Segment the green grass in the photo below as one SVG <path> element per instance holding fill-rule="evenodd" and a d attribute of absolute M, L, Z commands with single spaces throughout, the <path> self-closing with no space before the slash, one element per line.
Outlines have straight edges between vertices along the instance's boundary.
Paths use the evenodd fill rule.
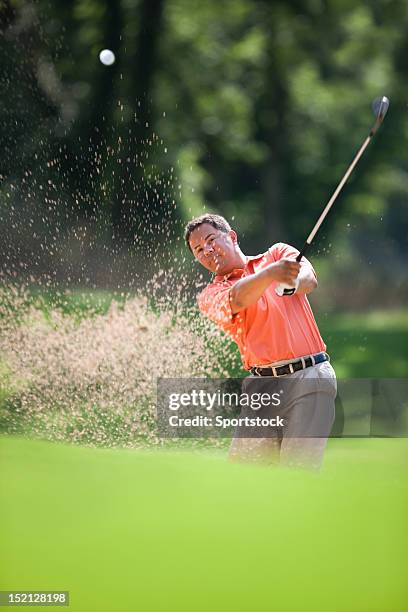
<path fill-rule="evenodd" d="M 57 309 L 68 315 L 72 315 L 81 318 L 97 314 L 105 314 L 108 310 L 113 300 L 120 304 L 124 304 L 125 298 L 131 295 L 119 292 L 113 292 L 101 289 L 86 290 L 77 288 L 63 290 L 59 292 L 52 290 L 44 291 L 43 289 L 31 288 L 29 294 L 32 303 L 47 313 L 54 309 Z"/>
<path fill-rule="evenodd" d="M 320 330 L 326 344 L 338 376 L 344 378 L 401 378 L 408 377 L 408 361 L 407 357 L 408 335 L 408 312 L 396 311 L 375 311 L 365 314 L 356 314 L 352 313 L 323 316 L 317 317 Z"/>
<path fill-rule="evenodd" d="M 160 452 L 90 449 L 12 438 L 0 439 L 1 536 L 0 561 L 1 568 L 0 588 L 4 590 L 70 590 L 72 611 L 230 611 L 266 610 L 399 612 L 406 609 L 407 475 L 408 444 L 406 440 L 331 440 L 322 474 L 227 464 L 223 453 Z"/>

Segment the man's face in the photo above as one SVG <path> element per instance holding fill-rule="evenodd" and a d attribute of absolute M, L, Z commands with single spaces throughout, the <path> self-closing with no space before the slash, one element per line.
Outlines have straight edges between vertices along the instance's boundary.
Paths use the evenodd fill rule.
<path fill-rule="evenodd" d="M 208 270 L 219 275 L 223 275 L 231 272 L 234 268 L 235 258 L 235 251 L 237 243 L 237 238 L 236 233 L 232 230 L 227 233 L 217 229 L 208 223 L 204 223 L 192 231 L 189 240 L 189 244 L 196 259 Z"/>

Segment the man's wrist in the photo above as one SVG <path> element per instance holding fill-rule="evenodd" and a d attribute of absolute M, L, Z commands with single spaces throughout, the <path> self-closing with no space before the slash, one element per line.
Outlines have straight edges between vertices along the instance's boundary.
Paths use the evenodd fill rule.
<path fill-rule="evenodd" d="M 276 262 L 273 263 L 268 265 L 265 269 L 267 276 L 270 281 L 270 282 L 274 281 L 278 282 L 278 279 L 276 277 L 276 270 L 277 266 Z"/>

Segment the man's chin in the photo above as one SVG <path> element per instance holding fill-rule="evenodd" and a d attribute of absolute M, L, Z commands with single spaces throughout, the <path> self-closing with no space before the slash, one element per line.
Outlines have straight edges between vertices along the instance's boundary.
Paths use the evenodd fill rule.
<path fill-rule="evenodd" d="M 231 272 L 232 270 L 231 266 L 228 266 L 220 262 L 218 262 L 211 266 L 206 266 L 209 271 L 214 274 L 219 276 L 223 276 Z"/>
<path fill-rule="evenodd" d="M 219 276 L 226 274 L 226 272 L 224 272 L 223 268 L 219 266 L 210 266 L 212 267 L 206 266 L 207 270 L 213 274 Z"/>
<path fill-rule="evenodd" d="M 230 273 L 232 270 L 231 266 L 220 265 L 218 266 L 217 266 L 214 272 L 215 274 L 219 276 L 223 276 Z"/>

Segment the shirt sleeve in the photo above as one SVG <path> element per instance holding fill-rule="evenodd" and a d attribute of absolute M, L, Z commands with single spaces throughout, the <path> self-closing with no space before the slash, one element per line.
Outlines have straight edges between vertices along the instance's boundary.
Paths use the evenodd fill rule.
<path fill-rule="evenodd" d="M 273 262 L 278 261 L 283 258 L 292 259 L 296 259 L 299 253 L 299 250 L 292 246 L 284 243 L 277 243 L 268 249 L 268 254 Z M 312 272 L 317 281 L 317 276 L 315 271 L 310 261 L 303 256 L 300 263 L 302 267 L 308 267 Z"/>
<path fill-rule="evenodd" d="M 232 312 L 230 300 L 231 298 L 230 291 L 233 283 L 226 281 L 222 283 L 214 283 L 207 286 L 197 298 L 198 305 L 201 312 L 225 331 L 230 330 L 235 324 L 237 315 Z"/>

